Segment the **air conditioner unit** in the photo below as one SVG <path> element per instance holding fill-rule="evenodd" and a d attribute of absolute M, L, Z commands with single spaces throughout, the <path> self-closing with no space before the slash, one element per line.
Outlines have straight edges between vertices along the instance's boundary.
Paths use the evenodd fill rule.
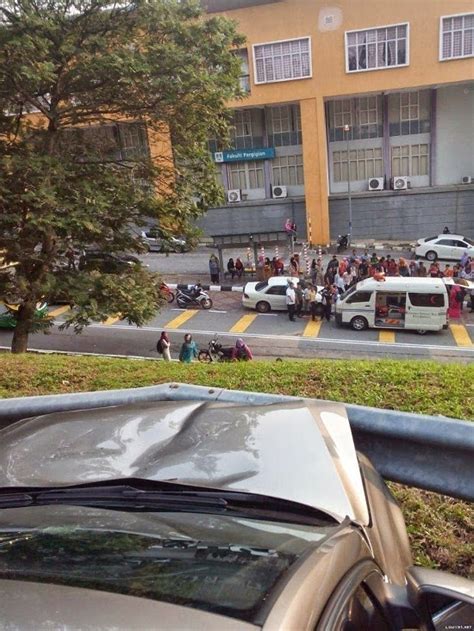
<path fill-rule="evenodd" d="M 461 180 L 462 184 L 471 184 L 474 182 L 474 178 L 471 176 L 463 176 Z"/>
<path fill-rule="evenodd" d="M 406 190 L 408 187 L 408 177 L 406 176 L 398 176 L 392 178 L 392 189 L 395 190 Z"/>
<path fill-rule="evenodd" d="M 227 191 L 227 198 L 228 202 L 233 203 L 240 202 L 242 199 L 241 190 L 239 189 L 232 189 Z"/>
<path fill-rule="evenodd" d="M 368 189 L 369 191 L 373 191 L 384 190 L 384 178 L 382 177 L 376 177 L 378 178 L 373 177 L 375 178 L 370 178 L 368 181 Z"/>
<path fill-rule="evenodd" d="M 275 198 L 285 198 L 288 196 L 287 187 L 285 186 L 278 185 L 276 186 L 272 186 L 272 197 Z"/>

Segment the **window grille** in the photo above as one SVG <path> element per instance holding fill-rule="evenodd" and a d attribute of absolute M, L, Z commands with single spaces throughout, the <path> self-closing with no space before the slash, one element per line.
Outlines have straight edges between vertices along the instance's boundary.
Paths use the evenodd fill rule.
<path fill-rule="evenodd" d="M 364 30 L 346 32 L 346 72 L 354 72 L 372 70 L 408 65 L 408 24 L 395 25 Z"/>
<path fill-rule="evenodd" d="M 310 37 L 305 38 L 264 44 L 254 46 L 255 80 L 257 84 L 306 78 L 311 77 Z"/>
<path fill-rule="evenodd" d="M 446 60 L 474 56 L 474 13 L 471 14 L 445 17 L 441 18 L 440 60 Z"/>

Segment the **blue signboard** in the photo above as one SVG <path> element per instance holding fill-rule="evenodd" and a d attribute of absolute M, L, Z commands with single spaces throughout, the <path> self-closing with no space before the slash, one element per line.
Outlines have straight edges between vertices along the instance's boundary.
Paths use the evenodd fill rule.
<path fill-rule="evenodd" d="M 214 160 L 216 163 L 233 162 L 239 161 L 262 160 L 271 159 L 275 157 L 275 148 L 271 147 L 272 148 L 248 149 L 230 150 L 214 153 Z"/>

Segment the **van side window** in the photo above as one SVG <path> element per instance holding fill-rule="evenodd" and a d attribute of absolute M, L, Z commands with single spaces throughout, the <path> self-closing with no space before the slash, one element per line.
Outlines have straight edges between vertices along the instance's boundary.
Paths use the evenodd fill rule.
<path fill-rule="evenodd" d="M 445 305 L 444 293 L 409 293 L 409 298 L 410 302 L 413 306 L 422 307 L 444 307 Z"/>
<path fill-rule="evenodd" d="M 358 291 L 352 295 L 346 300 L 346 304 L 369 302 L 371 298 L 372 294 L 372 292 L 368 291 Z"/>

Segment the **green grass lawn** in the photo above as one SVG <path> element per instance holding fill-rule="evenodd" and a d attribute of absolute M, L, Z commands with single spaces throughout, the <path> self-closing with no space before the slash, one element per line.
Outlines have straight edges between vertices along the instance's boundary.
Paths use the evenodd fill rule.
<path fill-rule="evenodd" d="M 8 397 L 138 387 L 176 381 L 199 385 L 327 399 L 369 406 L 474 420 L 474 365 L 441 364 L 427 361 L 356 361 L 334 360 L 266 361 L 209 365 L 199 364 L 184 365 L 173 362 L 134 360 L 56 355 L 34 355 L 16 356 L 0 354 L 0 397 Z M 416 562 L 465 575 L 472 575 L 474 513 L 472 505 L 435 494 L 392 484 L 392 489 L 402 504 Z"/>

